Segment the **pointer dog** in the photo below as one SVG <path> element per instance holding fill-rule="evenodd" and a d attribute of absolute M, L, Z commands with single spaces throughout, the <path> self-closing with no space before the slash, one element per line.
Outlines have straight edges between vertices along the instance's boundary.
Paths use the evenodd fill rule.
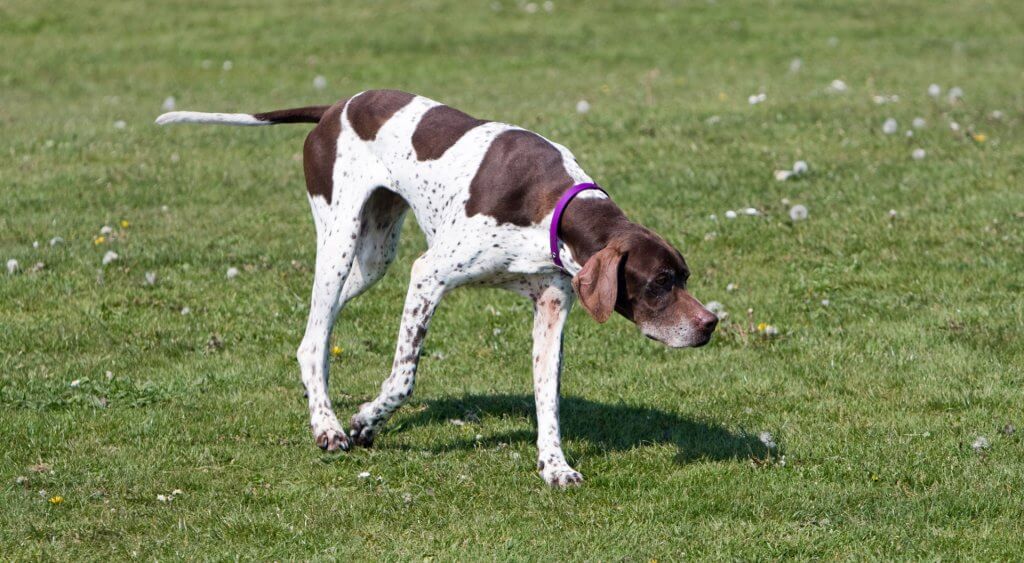
<path fill-rule="evenodd" d="M 642 334 L 672 347 L 702 346 L 709 341 L 718 319 L 684 289 L 690 273 L 681 253 L 650 230 L 628 220 L 608 196 L 595 186 L 568 149 L 529 131 L 507 124 L 478 119 L 424 97 L 393 90 L 370 90 L 330 105 L 251 114 L 172 112 L 161 115 L 156 123 L 205 123 L 252 126 L 302 122 L 315 124 L 304 145 L 304 172 L 317 235 L 317 254 L 310 312 L 303 340 L 297 351 L 316 444 L 327 451 L 347 450 L 351 443 L 369 447 L 382 426 L 412 394 L 419 357 L 431 317 L 445 293 L 471 283 L 503 287 L 528 297 L 534 303 L 533 364 L 538 434 L 538 470 L 547 484 L 560 487 L 581 483 L 583 477 L 568 464 L 561 448 L 558 412 L 563 327 L 576 295 L 592 318 L 603 324 L 614 310 L 637 325 Z M 328 345 L 333 323 L 342 306 L 380 280 L 394 256 L 405 213 L 411 208 L 429 246 L 413 265 L 391 372 L 374 401 L 363 404 L 351 420 L 347 436 L 332 408 L 328 393 Z"/>

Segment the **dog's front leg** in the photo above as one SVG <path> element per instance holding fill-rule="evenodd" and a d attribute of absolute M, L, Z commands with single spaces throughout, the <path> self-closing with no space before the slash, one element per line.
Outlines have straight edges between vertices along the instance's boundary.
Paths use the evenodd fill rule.
<path fill-rule="evenodd" d="M 431 262 L 429 251 L 414 262 L 397 341 L 396 351 L 390 376 L 383 382 L 380 393 L 373 401 L 363 404 L 351 420 L 350 435 L 357 445 L 368 447 L 372 445 L 374 438 L 382 426 L 400 406 L 409 399 L 413 391 L 418 362 L 431 317 L 449 285 L 439 272 L 444 271 Z"/>
<path fill-rule="evenodd" d="M 559 422 L 559 400 L 563 329 L 574 298 L 568 277 L 559 275 L 537 291 L 531 292 L 535 312 L 533 332 L 533 365 L 538 437 L 538 471 L 548 484 L 555 487 L 565 487 L 580 484 L 584 478 L 568 464 L 562 451 Z"/>

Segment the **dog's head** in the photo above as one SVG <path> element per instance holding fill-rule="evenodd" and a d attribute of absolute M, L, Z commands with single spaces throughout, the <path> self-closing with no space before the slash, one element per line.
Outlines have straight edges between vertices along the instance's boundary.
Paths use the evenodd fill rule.
<path fill-rule="evenodd" d="M 690 273 L 683 256 L 663 239 L 646 229 L 638 228 L 614 238 L 602 249 L 589 258 L 572 282 L 581 304 L 596 321 L 603 323 L 609 318 L 613 310 L 635 323 L 644 335 L 674 348 L 703 346 L 709 341 L 718 321 L 717 317 L 706 308 L 685 289 Z"/>

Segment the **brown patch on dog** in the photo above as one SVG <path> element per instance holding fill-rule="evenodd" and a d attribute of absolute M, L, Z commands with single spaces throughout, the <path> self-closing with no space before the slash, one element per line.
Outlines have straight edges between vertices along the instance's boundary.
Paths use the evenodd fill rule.
<path fill-rule="evenodd" d="M 329 204 L 332 200 L 333 186 L 333 171 L 337 153 L 337 140 L 341 130 L 341 114 L 348 100 L 343 99 L 325 111 L 317 126 L 310 132 L 305 141 L 304 148 L 304 172 L 309 195 L 323 197 Z"/>
<path fill-rule="evenodd" d="M 322 117 L 332 106 L 310 106 L 307 107 L 287 109 L 253 114 L 253 117 L 261 121 L 273 123 L 318 123 Z"/>
<path fill-rule="evenodd" d="M 550 143 L 535 133 L 523 130 L 511 130 L 499 134 L 491 143 L 475 176 L 470 185 L 470 197 L 466 205 L 467 216 L 484 214 L 495 218 L 499 224 L 510 223 L 519 226 L 526 226 L 537 223 L 553 209 L 561 195 L 573 185 L 573 181 L 565 169 L 561 152 Z"/>
<path fill-rule="evenodd" d="M 470 130 L 488 122 L 474 118 L 463 112 L 445 105 L 439 105 L 428 110 L 421 119 L 412 137 L 412 144 L 420 161 L 433 160 L 441 158 L 445 152 Z"/>
<path fill-rule="evenodd" d="M 364 141 L 374 140 L 380 128 L 400 109 L 410 103 L 415 96 L 409 93 L 395 90 L 371 90 L 363 93 L 353 99 L 348 108 L 348 119 L 357 135 Z"/>

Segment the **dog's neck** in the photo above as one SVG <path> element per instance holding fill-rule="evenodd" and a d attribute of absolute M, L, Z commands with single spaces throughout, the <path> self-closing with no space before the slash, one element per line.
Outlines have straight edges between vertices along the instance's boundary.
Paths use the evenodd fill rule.
<path fill-rule="evenodd" d="M 623 212 L 610 198 L 575 198 L 567 206 L 562 216 L 559 231 L 559 235 L 571 251 L 573 260 L 581 266 L 595 254 L 608 245 L 610 241 L 636 225 L 628 220 Z"/>

